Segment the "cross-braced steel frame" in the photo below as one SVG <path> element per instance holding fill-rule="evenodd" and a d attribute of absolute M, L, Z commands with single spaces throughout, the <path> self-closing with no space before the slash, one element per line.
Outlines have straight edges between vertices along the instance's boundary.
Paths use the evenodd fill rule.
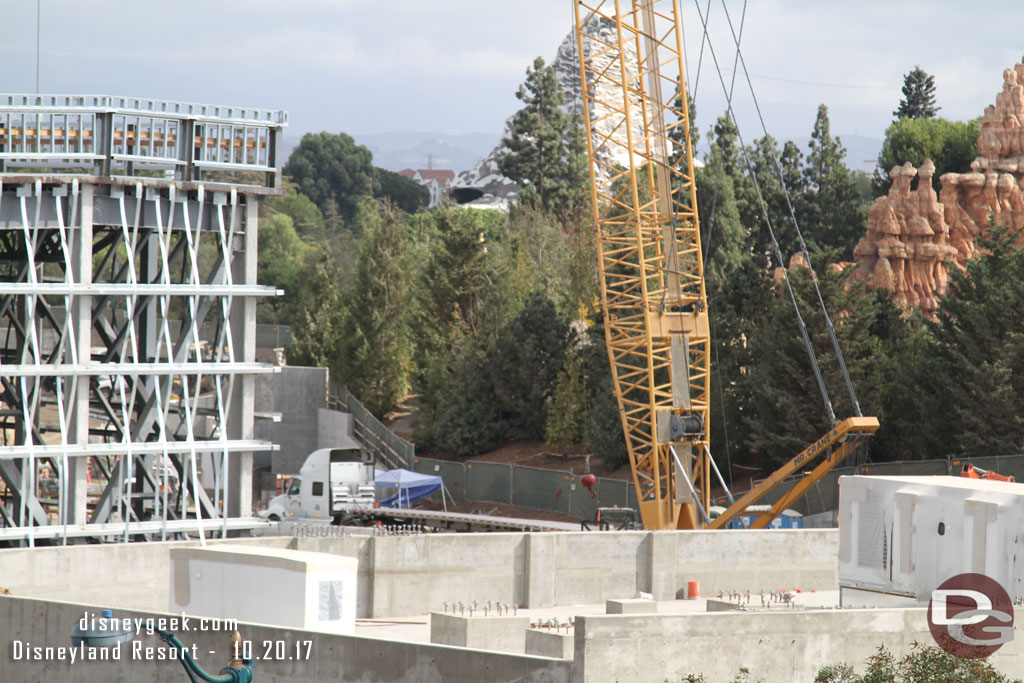
<path fill-rule="evenodd" d="M 251 453 L 274 445 L 252 439 L 254 374 L 274 371 L 273 366 L 255 363 L 255 297 L 275 294 L 275 289 L 256 285 L 258 196 L 278 191 L 280 176 L 276 151 L 284 114 L 144 100 L 58 96 L 0 96 L 0 359 L 0 541 L 33 543 L 89 536 L 113 541 L 242 529 L 251 515 Z M 200 486 L 201 468 L 214 486 Z"/>
<path fill-rule="evenodd" d="M 684 73 L 680 12 L 676 0 L 582 0 L 576 3 L 576 23 L 593 193 L 606 338 L 620 412 L 645 528 L 694 528 L 700 525 L 697 502 L 707 511 L 710 500 L 710 458 L 707 447 L 708 411 L 709 330 Z M 681 432 L 672 430 L 673 424 L 688 426 Z"/>

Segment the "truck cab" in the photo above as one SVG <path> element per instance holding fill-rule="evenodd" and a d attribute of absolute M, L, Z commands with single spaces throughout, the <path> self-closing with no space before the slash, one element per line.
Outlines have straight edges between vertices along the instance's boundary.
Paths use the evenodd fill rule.
<path fill-rule="evenodd" d="M 293 478 L 284 494 L 271 499 L 267 509 L 259 512 L 259 516 L 274 521 L 305 519 L 329 519 L 339 524 L 345 517 L 373 508 L 375 501 L 374 458 L 372 452 L 359 448 L 326 448 L 315 451 L 309 455 L 300 470 L 299 475 Z"/>

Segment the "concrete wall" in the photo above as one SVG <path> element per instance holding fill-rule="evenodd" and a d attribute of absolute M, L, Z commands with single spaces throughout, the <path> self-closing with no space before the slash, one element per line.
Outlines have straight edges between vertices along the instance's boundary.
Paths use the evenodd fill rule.
<path fill-rule="evenodd" d="M 836 589 L 838 532 L 834 530 L 767 530 L 763 531 L 628 532 L 447 534 L 372 538 L 369 549 L 361 545 L 361 570 L 373 573 L 371 601 L 361 603 L 360 616 L 384 617 L 442 611 L 444 601 L 470 600 L 511 602 L 527 607 L 597 603 L 613 598 L 633 598 L 640 591 L 652 593 L 656 599 L 673 599 L 686 590 L 688 580 L 699 580 L 703 596 L 726 590 Z M 350 539 L 296 539 L 295 549 L 347 554 L 357 550 Z"/>
<path fill-rule="evenodd" d="M 866 660 L 883 644 L 898 658 L 910 651 L 914 643 L 933 644 L 926 622 L 926 609 L 911 609 L 750 612 L 721 612 L 695 615 L 585 616 L 576 618 L 575 635 L 574 683 L 676 681 L 688 674 L 702 674 L 712 683 L 731 681 L 741 665 L 750 669 L 750 683 L 811 682 L 820 668 L 831 663 L 846 662 L 863 674 Z M 1024 675 L 1024 639 L 1018 639 L 1004 646 L 991 659 L 994 666 L 1012 678 Z"/>
<path fill-rule="evenodd" d="M 245 624 L 238 625 L 244 639 L 252 642 L 254 656 L 263 657 L 268 642 L 272 653 L 278 640 L 291 660 L 257 660 L 254 676 L 260 683 L 325 682 L 335 683 L 339 681 L 431 683 L 497 683 L 505 681 L 523 683 L 569 683 L 573 662 L 418 643 L 407 643 Z M 141 650 L 133 657 L 133 643 L 154 648 L 165 646 L 157 636 L 143 632 L 124 645 L 120 662 L 16 661 L 12 659 L 14 641 L 45 647 L 70 646 L 70 630 L 87 613 L 98 612 L 97 606 L 0 596 L 0 642 L 5 651 L 0 656 L 0 679 L 7 683 L 35 683 L 41 680 L 57 680 L 68 683 L 93 683 L 97 681 L 155 681 L 159 683 L 177 683 L 186 678 L 178 661 L 156 661 L 157 650 L 149 653 Z M 201 632 L 193 618 L 189 630 L 173 629 L 184 645 L 197 644 L 197 662 L 209 673 L 216 674 L 231 659 L 229 636 L 224 632 Z M 171 617 L 161 612 L 134 612 L 117 610 L 115 618 Z M 308 660 L 304 641 L 310 641 Z M 301 644 L 296 658 L 296 640 Z"/>
<path fill-rule="evenodd" d="M 292 367 L 286 365 L 279 374 L 258 376 L 256 386 L 256 412 L 281 412 L 281 421 L 276 423 L 265 419 L 257 420 L 254 426 L 255 438 L 268 440 L 280 445 L 280 450 L 272 453 L 268 464 L 265 457 L 255 460 L 255 466 L 263 467 L 270 463 L 272 473 L 294 474 L 298 472 L 307 455 L 318 447 L 318 409 L 326 407 L 328 384 L 328 371 L 324 368 Z"/>
<path fill-rule="evenodd" d="M 836 589 L 837 530 L 767 530 L 753 531 L 430 534 L 411 536 L 319 538 L 272 537 L 211 542 L 207 543 L 244 543 L 329 553 L 359 559 L 357 616 L 382 618 L 442 611 L 444 602 L 479 600 L 517 604 L 528 608 L 603 602 L 608 599 L 636 597 L 638 591 L 652 593 L 656 599 L 673 599 L 686 590 L 688 580 L 700 580 L 702 595 L 709 596 L 724 590 Z M 166 610 L 170 577 L 169 548 L 195 546 L 195 542 L 120 544 L 0 550 L 0 585 L 19 595 L 67 600 L 101 600 L 115 583 L 114 606 L 142 609 Z"/>
<path fill-rule="evenodd" d="M 171 571 L 170 548 L 199 546 L 198 541 L 87 545 L 0 549 L 0 587 L 9 589 L 13 595 L 59 600 L 73 600 L 124 608 L 164 611 L 168 604 Z M 211 548 L 221 544 L 256 544 L 286 549 L 293 540 L 287 536 L 206 542 Z"/>

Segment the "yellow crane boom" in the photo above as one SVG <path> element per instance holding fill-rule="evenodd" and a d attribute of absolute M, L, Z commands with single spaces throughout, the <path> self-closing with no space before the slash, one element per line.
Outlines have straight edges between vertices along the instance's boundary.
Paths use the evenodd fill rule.
<path fill-rule="evenodd" d="M 697 203 L 678 0 L 574 0 L 575 22 L 586 129 L 606 340 L 613 380 L 643 524 L 646 529 L 721 528 L 788 477 L 824 458 L 751 526 L 763 528 L 879 427 L 876 418 L 853 417 L 835 424 L 829 432 L 741 498 L 714 520 L 709 519 L 713 470 L 718 474 L 708 448 L 710 336 Z"/>
<path fill-rule="evenodd" d="M 576 29 L 597 235 L 606 339 L 616 393 L 644 526 L 651 529 L 696 528 L 700 525 L 691 487 L 706 510 L 709 504 L 710 476 L 707 460 L 709 330 L 684 74 L 680 15 L 677 1 L 662 3 L 666 9 L 655 11 L 655 1 L 576 1 Z M 676 486 L 671 444 L 680 455 L 681 473 L 692 486 Z M 683 143 L 672 143 L 668 134 L 678 128 Z"/>

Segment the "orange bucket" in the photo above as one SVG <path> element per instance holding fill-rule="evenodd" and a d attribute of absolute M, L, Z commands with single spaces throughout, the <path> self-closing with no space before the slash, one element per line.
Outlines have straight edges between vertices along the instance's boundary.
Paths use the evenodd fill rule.
<path fill-rule="evenodd" d="M 688 599 L 695 599 L 700 597 L 699 580 L 689 580 L 688 583 L 688 594 L 687 592 Z"/>

